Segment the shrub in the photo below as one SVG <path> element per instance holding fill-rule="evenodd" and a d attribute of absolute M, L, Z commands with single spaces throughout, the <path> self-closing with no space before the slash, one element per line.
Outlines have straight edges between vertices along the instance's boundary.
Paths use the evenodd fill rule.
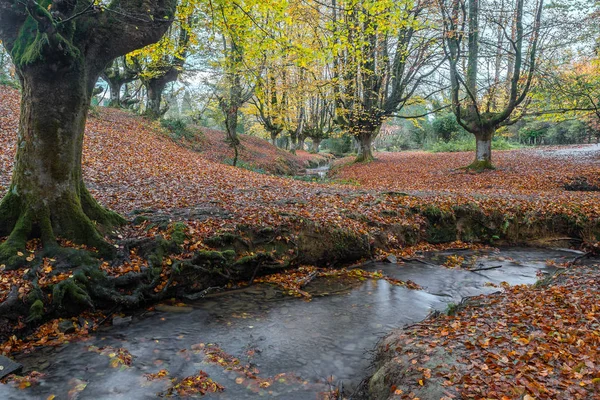
<path fill-rule="evenodd" d="M 160 121 L 162 127 L 167 129 L 170 133 L 175 139 L 182 139 L 180 138 L 193 139 L 193 133 L 188 129 L 187 124 L 184 120 L 180 119 L 171 119 L 167 118 Z"/>

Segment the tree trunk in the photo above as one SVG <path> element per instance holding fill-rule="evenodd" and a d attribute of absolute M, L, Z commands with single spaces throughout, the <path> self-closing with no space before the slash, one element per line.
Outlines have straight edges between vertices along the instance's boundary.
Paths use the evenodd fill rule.
<path fill-rule="evenodd" d="M 298 141 L 297 143 L 296 150 L 301 150 L 302 152 L 305 148 L 305 139 L 304 135 L 302 135 L 298 137 Z"/>
<path fill-rule="evenodd" d="M 162 82 L 162 80 L 158 79 L 153 79 L 145 82 L 147 93 L 147 98 L 146 109 L 145 113 L 149 118 L 154 119 L 158 119 L 165 113 L 161 109 L 162 95 L 164 90 L 166 86 L 166 82 Z"/>
<path fill-rule="evenodd" d="M 108 83 L 110 91 L 110 96 L 109 107 L 113 107 L 118 108 L 120 107 L 120 95 L 121 87 L 122 85 L 120 81 L 108 81 Z"/>
<path fill-rule="evenodd" d="M 238 147 L 240 143 L 239 138 L 237 134 L 238 116 L 238 107 L 230 107 L 226 110 L 225 127 L 226 125 L 227 140 L 228 144 L 234 149 L 234 157 L 232 163 L 233 167 L 237 165 L 238 157 Z"/>
<path fill-rule="evenodd" d="M 495 132 L 495 128 L 485 128 L 474 134 L 476 139 L 476 154 L 474 162 L 466 168 L 470 170 L 479 171 L 494 169 L 492 162 L 492 139 Z"/>
<path fill-rule="evenodd" d="M 359 152 L 357 156 L 356 162 L 368 162 L 374 159 L 372 148 L 373 135 L 368 133 L 363 133 L 357 138 L 359 146 Z"/>
<path fill-rule="evenodd" d="M 319 152 L 319 148 L 322 141 L 322 139 L 312 139 L 312 147 L 311 151 L 314 153 L 318 153 Z"/>
<path fill-rule="evenodd" d="M 298 137 L 295 131 L 290 131 L 290 151 L 292 154 L 296 154 L 296 150 L 298 141 Z"/>
<path fill-rule="evenodd" d="M 86 74 L 76 67 L 59 77 L 40 67 L 30 67 L 21 73 L 22 90 L 21 111 L 17 150 L 11 185 L 9 191 L 0 204 L 0 236 L 10 235 L 8 240 L 0 246 L 0 264 L 6 264 L 7 268 L 19 267 L 25 263 L 24 258 L 17 255 L 30 237 L 41 237 L 44 248 L 57 248 L 56 236 L 94 247 L 104 252 L 108 251 L 110 246 L 103 239 L 92 220 L 108 227 L 123 222 L 122 218 L 98 205 L 86 189 L 83 182 L 81 164 L 84 130 L 95 78 L 86 82 Z"/>
<path fill-rule="evenodd" d="M 272 145 L 277 146 L 277 142 L 276 141 L 277 137 L 279 134 L 279 132 L 275 131 L 271 131 L 270 133 Z"/>

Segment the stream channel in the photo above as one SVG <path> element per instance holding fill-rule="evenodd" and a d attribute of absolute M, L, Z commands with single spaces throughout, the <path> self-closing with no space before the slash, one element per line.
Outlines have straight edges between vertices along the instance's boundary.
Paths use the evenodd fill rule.
<path fill-rule="evenodd" d="M 385 281 L 368 280 L 351 283 L 340 279 L 322 278 L 314 280 L 305 289 L 314 295 L 311 301 L 286 296 L 273 286 L 263 284 L 189 304 L 179 310 L 145 312 L 135 316 L 130 324 L 102 329 L 85 339 L 51 348 L 43 348 L 15 358 L 24 365 L 24 373 L 35 369 L 45 374 L 38 384 L 23 390 L 16 389 L 10 385 L 0 385 L 0 399 L 46 399 L 52 394 L 57 399 L 155 399 L 169 387 L 169 379 L 148 380 L 143 375 L 167 369 L 170 377 L 184 378 L 204 370 L 214 380 L 225 387 L 224 392 L 207 394 L 204 398 L 227 399 L 274 398 L 287 399 L 315 399 L 341 382 L 347 394 L 367 375 L 373 350 L 379 338 L 395 328 L 420 321 L 433 310 L 444 311 L 449 303 L 458 303 L 463 297 L 498 291 L 487 283 L 533 284 L 537 279 L 536 272 L 553 273 L 553 268 L 546 266 L 546 260 L 554 260 L 559 263 L 571 260 L 577 255 L 569 251 L 525 248 L 510 248 L 499 251 L 489 250 L 429 253 L 424 259 L 442 265 L 450 254 L 457 254 L 467 259 L 476 256 L 476 268 L 503 265 L 497 269 L 475 272 L 410 262 L 404 264 L 370 263 L 363 267 L 369 270 L 380 270 L 394 278 L 413 281 L 423 286 L 424 290 L 412 290 L 392 285 Z M 226 353 L 239 359 L 241 365 L 249 364 L 258 370 L 259 381 L 247 379 L 242 372 L 229 370 L 207 359 L 203 349 L 212 348 L 215 343 Z M 109 354 L 99 354 L 98 347 L 126 348 L 134 358 L 130 367 L 111 368 Z"/>

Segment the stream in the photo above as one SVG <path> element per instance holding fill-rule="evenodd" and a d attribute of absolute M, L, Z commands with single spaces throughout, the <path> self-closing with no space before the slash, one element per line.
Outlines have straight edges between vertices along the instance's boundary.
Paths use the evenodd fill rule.
<path fill-rule="evenodd" d="M 395 328 L 420 321 L 433 310 L 445 310 L 449 302 L 458 303 L 463 297 L 498 291 L 488 283 L 532 284 L 537 280 L 536 272 L 553 273 L 553 268 L 546 266 L 546 260 L 554 260 L 558 263 L 572 260 L 577 254 L 561 250 L 510 248 L 498 252 L 489 250 L 430 253 L 425 256 L 431 263 L 442 264 L 451 253 L 474 260 L 474 267 L 481 268 L 503 265 L 501 268 L 475 272 L 411 262 L 403 264 L 368 263 L 364 269 L 379 270 L 396 279 L 411 280 L 423 286 L 424 290 L 410 290 L 381 281 L 367 280 L 353 283 L 323 278 L 314 281 L 305 289 L 315 296 L 311 301 L 285 296 L 275 286 L 256 285 L 243 290 L 160 311 L 146 311 L 134 317 L 132 323 L 123 326 L 104 328 L 85 339 L 52 348 L 41 348 L 32 353 L 16 357 L 26 371 L 36 370 L 45 374 L 38 384 L 23 390 L 0 384 L 0 399 L 46 399 L 52 394 L 58 399 L 154 399 L 168 388 L 170 381 L 166 379 L 149 380 L 143 375 L 167 369 L 170 377 L 183 378 L 203 371 L 226 388 L 223 392 L 206 394 L 205 398 L 228 399 L 279 398 L 284 399 L 314 399 L 342 382 L 347 394 L 367 375 L 373 349 L 380 337 Z M 242 371 L 231 370 L 206 358 L 205 349 L 212 349 L 217 344 L 225 353 L 238 358 L 242 365 L 249 364 L 260 380 L 247 379 Z M 127 349 L 133 357 L 131 367 L 111 366 L 111 351 L 97 351 L 108 346 Z"/>

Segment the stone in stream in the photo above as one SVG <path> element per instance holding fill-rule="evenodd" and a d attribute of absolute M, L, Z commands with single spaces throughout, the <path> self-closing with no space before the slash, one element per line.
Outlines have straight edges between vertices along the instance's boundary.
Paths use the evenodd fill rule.
<path fill-rule="evenodd" d="M 115 326 L 120 326 L 127 325 L 132 322 L 132 316 L 122 317 L 118 316 L 114 316 L 112 320 L 112 325 Z"/>
<path fill-rule="evenodd" d="M 68 334 L 73 333 L 76 331 L 76 327 L 73 321 L 71 320 L 64 320 L 59 323 L 58 327 L 59 331 L 65 334 Z"/>
<path fill-rule="evenodd" d="M 0 380 L 7 376 L 11 374 L 17 374 L 21 372 L 23 366 L 20 364 L 4 356 L 0 355 Z"/>
<path fill-rule="evenodd" d="M 395 255 L 391 254 L 387 256 L 384 261 L 388 263 L 395 264 L 397 264 L 397 257 Z"/>

